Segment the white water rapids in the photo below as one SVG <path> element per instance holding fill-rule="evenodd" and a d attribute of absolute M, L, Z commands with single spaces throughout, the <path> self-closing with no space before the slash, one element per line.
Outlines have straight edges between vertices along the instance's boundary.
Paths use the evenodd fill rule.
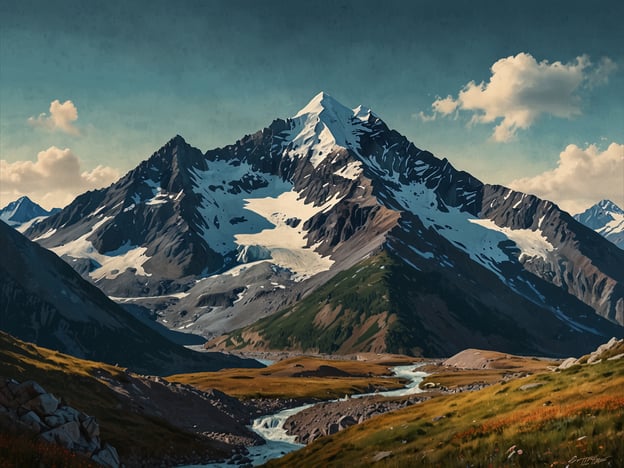
<path fill-rule="evenodd" d="M 279 458 L 305 446 L 295 442 L 295 436 L 288 435 L 283 427 L 289 417 L 315 405 L 308 404 L 297 407 L 284 410 L 274 414 L 260 417 L 253 421 L 251 429 L 262 437 L 267 443 L 259 446 L 249 446 L 247 456 L 254 466 L 261 465 L 272 459 Z M 391 369 L 395 377 L 406 379 L 410 382 L 402 389 L 380 392 L 351 395 L 350 398 L 360 398 L 368 396 L 375 396 L 396 397 L 410 395 L 423 392 L 418 386 L 427 374 L 416 369 L 425 363 L 421 363 L 395 367 Z M 230 468 L 237 465 L 225 462 L 202 465 L 188 465 L 182 468 Z"/>

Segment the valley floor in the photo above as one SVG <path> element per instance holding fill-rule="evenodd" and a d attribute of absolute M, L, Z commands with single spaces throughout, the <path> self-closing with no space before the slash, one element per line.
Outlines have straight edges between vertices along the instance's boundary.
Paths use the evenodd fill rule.
<path fill-rule="evenodd" d="M 363 398 L 345 398 L 317 403 L 286 419 L 283 426 L 293 441 L 308 444 L 299 450 L 268 462 L 267 466 L 383 466 L 392 467 L 415 466 L 591 466 L 624 466 L 624 448 L 621 443 L 624 432 L 624 401 L 621 390 L 624 380 L 624 343 L 613 342 L 611 348 L 565 363 L 534 357 L 520 357 L 489 351 L 467 350 L 443 362 L 431 362 L 419 367 L 429 374 L 421 384 L 422 393 L 392 398 L 371 395 Z M 278 373 L 290 383 L 282 385 L 284 396 L 291 390 L 291 401 L 298 401 L 299 387 L 306 386 L 311 368 L 349 369 L 354 375 L 363 363 L 370 370 L 408 357 L 369 355 L 343 360 L 334 357 L 330 360 L 313 357 L 289 357 L 263 370 L 265 379 Z M 250 381 L 238 394 L 242 399 L 253 385 Z M 232 463 L 243 464 L 252 460 L 240 457 Z M 344 383 L 337 377 L 333 377 L 339 387 Z M 264 388 L 257 378 L 257 388 Z M 224 386 L 228 379 L 222 376 Z"/>
<path fill-rule="evenodd" d="M 466 350 L 444 361 L 421 360 L 406 356 L 368 353 L 349 356 L 317 356 L 288 353 L 259 353 L 245 356 L 264 360 L 268 367 L 173 375 L 165 378 L 136 375 L 118 367 L 82 360 L 24 343 L 7 335 L 0 335 L 0 375 L 22 381 L 32 379 L 79 410 L 98 418 L 102 441 L 117 447 L 121 461 L 126 467 L 162 464 L 168 466 L 221 460 L 238 466 L 250 465 L 247 449 L 264 441 L 248 427 L 254 419 L 270 426 L 278 420 L 285 440 L 305 444 L 301 449 L 268 462 L 268 466 L 382 466 L 386 467 L 429 466 L 624 466 L 624 394 L 624 341 L 612 340 L 591 355 L 562 362 L 473 349 Z M 309 407 L 277 419 L 270 415 L 305 404 Z M 405 392 L 405 386 L 417 371 L 421 372 L 418 387 Z M 10 443 L 0 453 L 11 454 Z M 24 460 L 23 454 L 13 455 L 13 460 Z"/>

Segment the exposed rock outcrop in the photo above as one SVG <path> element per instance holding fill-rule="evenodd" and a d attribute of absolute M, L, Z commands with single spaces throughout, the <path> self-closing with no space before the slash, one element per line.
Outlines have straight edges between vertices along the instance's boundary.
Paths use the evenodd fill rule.
<path fill-rule="evenodd" d="M 57 444 L 88 457 L 93 461 L 106 467 L 115 468 L 120 467 L 120 460 L 116 449 L 107 443 L 101 444 L 99 425 L 94 417 L 90 416 L 62 403 L 57 397 L 45 391 L 38 383 L 31 380 L 20 383 L 13 379 L 6 379 L 0 376 L 0 418 L 4 423 L 33 433 L 41 440 L 53 444 Z"/>
<path fill-rule="evenodd" d="M 612 360 L 624 358 L 624 339 L 617 340 L 617 339 L 613 337 L 608 342 L 601 345 L 593 352 L 577 359 L 572 357 L 564 360 L 555 370 L 564 370 L 576 365 L 589 364 L 596 364 L 604 360 Z"/>

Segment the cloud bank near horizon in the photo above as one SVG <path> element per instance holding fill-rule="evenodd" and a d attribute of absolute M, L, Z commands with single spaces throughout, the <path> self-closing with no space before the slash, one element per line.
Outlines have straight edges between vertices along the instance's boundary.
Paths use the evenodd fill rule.
<path fill-rule="evenodd" d="M 602 199 L 609 199 L 624 209 L 624 144 L 613 142 L 603 152 L 595 145 L 589 145 L 585 149 L 573 144 L 568 145 L 560 155 L 556 168 L 531 177 L 517 179 L 508 184 L 512 189 L 533 194 L 556 203 L 563 209 L 572 214 L 580 213 Z"/>
<path fill-rule="evenodd" d="M 68 148 L 62 149 L 52 146 L 38 153 L 36 161 L 19 161 L 10 163 L 5 160 L 0 160 L 0 200 L 3 206 L 23 195 L 27 196 L 47 209 L 55 207 L 64 207 L 78 195 L 86 191 L 104 187 L 116 181 L 120 175 L 118 170 L 114 168 L 100 165 L 89 171 L 82 170 L 82 161 Z"/>

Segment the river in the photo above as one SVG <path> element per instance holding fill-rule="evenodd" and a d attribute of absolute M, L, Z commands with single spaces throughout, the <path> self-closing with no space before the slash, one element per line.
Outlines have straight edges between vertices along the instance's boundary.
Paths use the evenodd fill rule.
<path fill-rule="evenodd" d="M 253 421 L 251 429 L 258 434 L 267 442 L 263 445 L 247 447 L 249 453 L 246 455 L 254 466 L 259 466 L 272 459 L 279 458 L 305 446 L 295 442 L 295 436 L 288 435 L 283 427 L 286 420 L 291 416 L 315 405 L 307 404 L 301 406 L 281 411 L 277 413 L 260 417 Z M 360 398 L 370 396 L 399 397 L 423 392 L 418 385 L 429 374 L 416 370 L 425 363 L 414 364 L 395 367 L 391 369 L 395 377 L 406 379 L 410 382 L 402 389 L 380 392 L 353 395 L 349 398 Z M 201 465 L 188 465 L 180 468 L 231 468 L 237 465 L 226 462 Z"/>

